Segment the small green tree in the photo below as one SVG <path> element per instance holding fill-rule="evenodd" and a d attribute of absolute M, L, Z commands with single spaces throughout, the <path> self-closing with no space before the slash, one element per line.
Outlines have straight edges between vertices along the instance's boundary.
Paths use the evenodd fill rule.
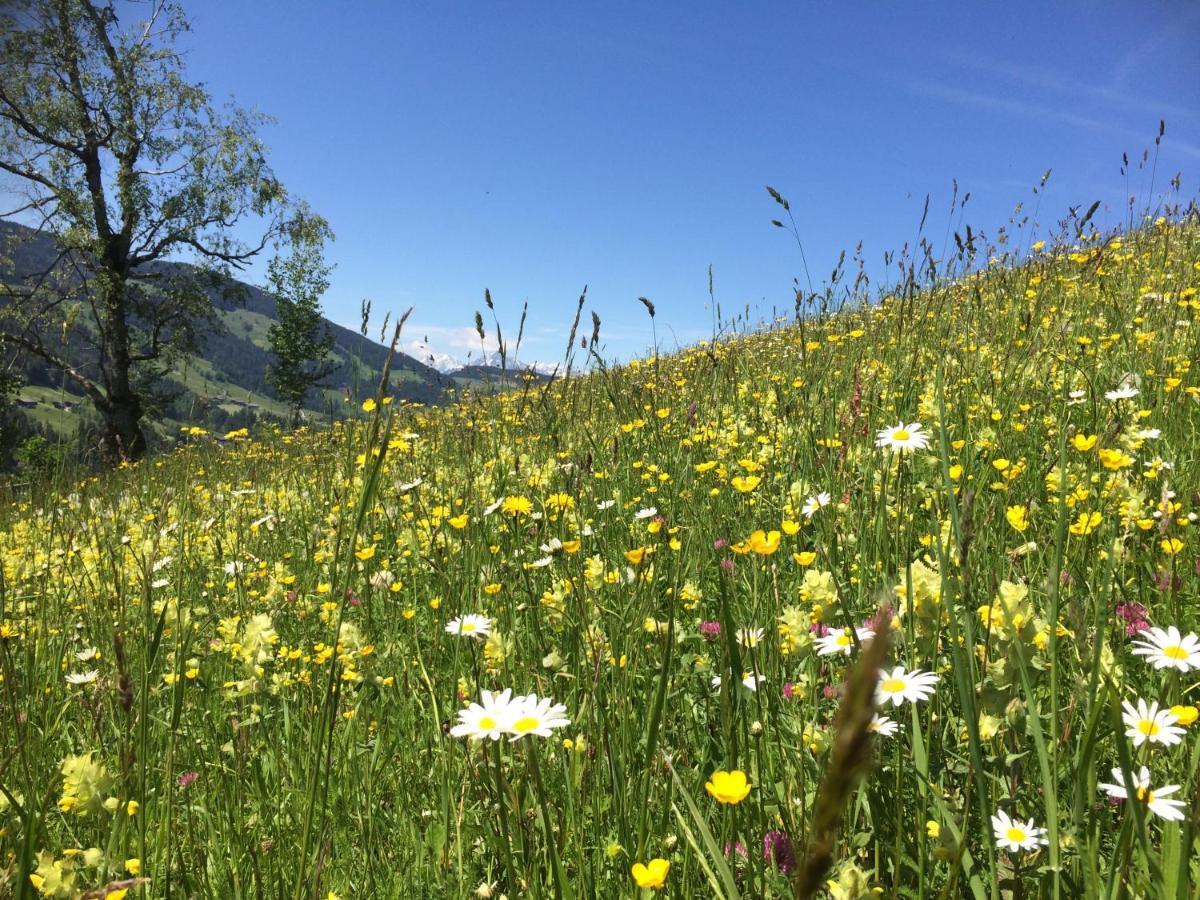
<path fill-rule="evenodd" d="M 268 282 L 277 304 L 277 321 L 269 327 L 268 340 L 274 359 L 268 373 L 269 380 L 278 395 L 290 407 L 293 424 L 297 424 L 309 391 L 323 386 L 324 380 L 337 369 L 337 363 L 331 359 L 334 339 L 322 314 L 320 299 L 328 287 L 331 268 L 324 261 L 323 242 L 333 236 L 323 219 L 312 217 L 298 222 L 290 255 L 272 258 L 268 268 Z"/>

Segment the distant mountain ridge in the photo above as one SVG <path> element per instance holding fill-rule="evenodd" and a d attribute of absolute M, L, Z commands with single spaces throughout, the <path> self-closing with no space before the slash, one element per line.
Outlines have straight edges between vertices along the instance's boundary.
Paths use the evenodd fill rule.
<path fill-rule="evenodd" d="M 209 294 L 217 313 L 216 329 L 206 335 L 197 354 L 184 360 L 170 377 L 179 393 L 166 419 L 185 423 L 203 419 L 214 409 L 223 410 L 228 418 L 247 413 L 283 416 L 287 411 L 272 394 L 266 377 L 271 358 L 266 335 L 276 316 L 276 300 L 260 287 L 233 280 L 239 299 L 234 299 L 214 288 Z M 325 322 L 334 339 L 334 359 L 337 365 L 324 390 L 311 394 L 305 408 L 311 415 L 337 414 L 335 405 L 377 383 L 388 353 L 388 347 L 326 318 Z M 435 356 L 430 365 L 410 353 L 397 352 L 392 364 L 392 390 L 397 397 L 426 404 L 438 404 L 455 385 L 476 382 L 481 376 L 473 371 L 456 380 L 463 364 L 446 354 Z M 54 237 L 11 222 L 0 222 L 0 281 L 15 283 L 51 266 L 57 254 Z M 25 408 L 71 414 L 60 406 L 74 402 L 85 408 L 72 384 L 36 356 L 19 353 L 17 366 L 27 383 L 18 393 Z M 34 418 L 60 420 L 62 416 L 46 415 Z M 163 269 L 188 263 L 164 263 Z"/>

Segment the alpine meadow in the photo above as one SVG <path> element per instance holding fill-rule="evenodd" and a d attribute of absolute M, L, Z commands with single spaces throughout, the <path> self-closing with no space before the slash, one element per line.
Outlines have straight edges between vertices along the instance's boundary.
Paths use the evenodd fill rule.
<path fill-rule="evenodd" d="M 828 269 L 784 190 L 755 188 L 759 226 L 800 275 L 785 291 L 787 312 L 721 311 L 713 270 L 685 316 L 713 320 L 666 351 L 673 301 L 621 293 L 646 350 L 607 352 L 621 329 L 580 278 L 566 300 L 568 327 L 548 338 L 525 301 L 514 341 L 483 283 L 440 333 L 476 340 L 482 364 L 441 372 L 404 354 L 433 301 L 405 302 L 384 318 L 363 304 L 361 336 L 322 317 L 357 257 L 325 250 L 348 214 L 304 202 L 340 162 L 309 183 L 266 149 L 267 118 L 227 104 L 185 70 L 206 60 L 178 3 L 116 0 L 17 0 L 0 6 L 0 200 L 10 204 L 0 235 L 38 247 L 0 263 L 0 432 L 34 362 L 41 399 L 60 396 L 61 428 L 25 438 L 21 467 L 0 479 L 0 897 L 72 900 L 337 900 L 426 898 L 742 898 L 1053 900 L 1200 897 L 1200 216 L 1193 183 L 1165 177 L 1166 123 L 1138 163 L 1124 156 L 1125 203 L 1086 199 L 1048 228 L 1037 221 L 1051 172 L 1033 184 L 1034 208 L 973 231 L 956 181 L 944 238 L 927 196 L 915 237 L 876 268 L 860 248 Z M 178 388 L 209 396 L 189 368 L 254 384 L 224 427 L 164 395 Z M 304 120 L 304 153 L 319 159 L 324 135 Z M 298 1 L 288 40 L 302 40 L 307 5 Z M 368 226 L 391 228 L 380 199 Z"/>

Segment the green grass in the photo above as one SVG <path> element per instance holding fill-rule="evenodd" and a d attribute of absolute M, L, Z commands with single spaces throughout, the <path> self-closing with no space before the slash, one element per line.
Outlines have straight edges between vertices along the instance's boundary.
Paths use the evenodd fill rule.
<path fill-rule="evenodd" d="M 666 859 L 665 897 L 805 897 L 831 880 L 839 897 L 1176 897 L 1200 883 L 1195 842 L 1200 746 L 1192 725 L 1174 745 L 1130 742 L 1120 702 L 1154 700 L 1185 722 L 1196 714 L 1196 674 L 1157 669 L 1131 651 L 1134 618 L 1196 632 L 1200 413 L 1200 227 L 1159 221 L 1129 235 L 1037 250 L 1020 266 L 1005 257 L 956 281 L 556 383 L 502 393 L 467 392 L 441 410 L 389 404 L 332 428 L 193 447 L 8 508 L 0 525 L 0 894 L 72 896 L 124 884 L 130 897 L 294 897 L 639 896 L 632 865 Z M 466 703 L 503 688 L 554 699 L 570 722 L 547 737 L 473 741 L 449 735 Z M 877 709 L 896 726 L 892 736 L 863 731 L 882 663 L 937 674 L 928 699 Z M 1145 763 L 1154 789 L 1178 784 L 1184 819 L 1166 822 L 1144 802 L 1110 802 L 1098 785 Z M 1046 829 L 1047 844 L 1025 853 L 998 848 L 990 818 L 1001 811 Z M 815 632 L 870 622 L 888 645 L 849 636 L 848 655 L 818 655 Z M 901 455 L 875 446 L 878 430 L 920 422 L 929 447 Z M 752 788 L 740 803 L 719 803 L 704 787 L 718 770 L 745 772 Z M 447 622 L 473 612 L 491 620 L 486 641 L 446 633 Z M 764 853 L 764 839 L 794 847 L 794 859 Z M 1105 399 L 1122 384 L 1137 395 Z"/>

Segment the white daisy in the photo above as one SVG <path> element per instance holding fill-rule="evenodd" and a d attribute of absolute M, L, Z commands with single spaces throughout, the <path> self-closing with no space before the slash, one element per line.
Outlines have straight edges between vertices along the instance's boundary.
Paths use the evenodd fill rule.
<path fill-rule="evenodd" d="M 880 430 L 877 434 L 876 446 L 882 448 L 903 453 L 926 449 L 929 445 L 929 437 L 923 430 L 923 426 L 919 423 L 912 423 L 906 424 L 902 422 L 894 426 Z"/>
<path fill-rule="evenodd" d="M 1087 392 L 1081 389 L 1077 389 L 1069 392 L 1068 406 L 1080 405 L 1086 402 L 1087 396 Z"/>
<path fill-rule="evenodd" d="M 506 498 L 502 496 L 497 499 L 483 511 L 483 516 L 489 516 L 498 510 L 501 506 Z"/>
<path fill-rule="evenodd" d="M 1183 811 L 1186 805 L 1183 801 L 1163 798 L 1180 790 L 1180 785 L 1168 785 L 1155 790 L 1150 788 L 1150 772 L 1146 766 L 1142 766 L 1137 774 L 1131 779 L 1134 785 L 1136 799 L 1144 803 L 1152 813 L 1166 820 L 1180 821 L 1186 817 Z M 1115 768 L 1111 770 L 1115 781 L 1111 784 L 1102 783 L 1097 786 L 1110 798 L 1128 800 L 1123 769 Z"/>
<path fill-rule="evenodd" d="M 87 662 L 99 657 L 99 650 L 95 647 L 89 647 L 76 653 L 76 659 L 82 662 Z"/>
<path fill-rule="evenodd" d="M 1032 850 L 1038 846 L 1047 844 L 1046 829 L 1035 826 L 1033 818 L 1024 823 L 1012 819 L 1003 811 L 998 811 L 991 819 L 998 848 L 1015 852 L 1021 850 Z"/>
<path fill-rule="evenodd" d="M 883 670 L 877 688 L 877 704 L 881 706 L 889 700 L 897 707 L 906 701 L 915 703 L 926 699 L 934 693 L 934 685 L 940 680 L 938 675 L 920 670 L 908 672 L 903 666 L 898 666 L 889 673 Z"/>
<path fill-rule="evenodd" d="M 867 729 L 872 732 L 883 736 L 890 737 L 895 735 L 898 729 L 898 724 L 888 717 L 875 714 Z"/>
<path fill-rule="evenodd" d="M 1131 384 L 1126 383 L 1113 390 L 1107 391 L 1104 396 L 1106 400 L 1113 402 L 1135 398 L 1139 393 L 1138 389 Z"/>
<path fill-rule="evenodd" d="M 66 682 L 71 685 L 80 686 L 93 683 L 98 679 L 98 670 L 87 670 L 89 671 L 78 673 L 68 673 L 65 677 Z"/>
<path fill-rule="evenodd" d="M 1138 699 L 1136 708 L 1127 701 L 1123 702 L 1123 720 L 1127 727 L 1126 735 L 1130 738 L 1134 746 L 1138 747 L 1147 742 L 1170 746 L 1181 742 L 1184 729 L 1176 725 L 1178 717 L 1168 709 L 1159 709 L 1156 701 L 1148 705 L 1144 699 Z"/>
<path fill-rule="evenodd" d="M 511 689 L 506 689 L 497 695 L 487 690 L 480 691 L 482 703 L 473 703 L 458 712 L 459 724 L 451 728 L 450 735 L 454 737 L 466 737 L 473 741 L 488 738 L 498 740 L 506 733 L 514 718 L 515 705 L 511 698 Z"/>
<path fill-rule="evenodd" d="M 855 643 L 848 628 L 830 632 L 814 641 L 819 656 L 839 654 L 848 656 L 854 651 Z M 867 628 L 861 627 L 855 629 L 859 644 L 875 637 L 873 631 Z"/>
<path fill-rule="evenodd" d="M 468 614 L 451 620 L 444 628 L 447 633 L 479 639 L 485 637 L 490 633 L 491 621 L 489 617 L 477 614 Z"/>
<path fill-rule="evenodd" d="M 802 514 L 808 518 L 810 518 L 818 511 L 827 505 L 831 502 L 831 496 L 829 492 L 821 492 L 807 498 L 801 510 Z"/>
<path fill-rule="evenodd" d="M 600 501 L 596 503 L 598 511 L 603 511 L 608 509 L 615 505 L 616 500 L 611 499 L 607 499 L 609 500 Z"/>
<path fill-rule="evenodd" d="M 510 739 L 514 741 L 531 734 L 543 737 L 551 737 L 553 729 L 565 727 L 570 724 L 570 720 L 565 716 L 566 708 L 563 704 L 555 704 L 551 698 L 539 698 L 534 693 L 516 698 L 513 702 L 513 716 L 507 729 Z"/>
<path fill-rule="evenodd" d="M 756 692 L 759 684 L 765 680 L 764 676 L 748 673 L 743 676 L 742 683 L 745 688 L 752 692 Z M 719 691 L 722 684 L 722 677 L 719 675 L 714 675 L 711 680 L 711 685 L 713 689 Z"/>
<path fill-rule="evenodd" d="M 1200 640 L 1194 632 L 1183 636 L 1174 625 L 1165 630 L 1158 627 L 1153 627 L 1139 633 L 1138 638 L 1133 641 L 1133 654 L 1146 657 L 1153 665 L 1155 669 L 1174 668 L 1184 673 L 1200 667 Z"/>
<path fill-rule="evenodd" d="M 654 517 L 658 514 L 656 507 L 647 507 L 641 509 L 634 514 L 634 520 L 641 520 Z"/>
<path fill-rule="evenodd" d="M 738 629 L 736 633 L 736 637 L 738 641 L 743 647 L 750 648 L 754 648 L 762 641 L 765 636 L 765 632 L 763 628 L 759 627 L 749 629 L 743 628 Z"/>

